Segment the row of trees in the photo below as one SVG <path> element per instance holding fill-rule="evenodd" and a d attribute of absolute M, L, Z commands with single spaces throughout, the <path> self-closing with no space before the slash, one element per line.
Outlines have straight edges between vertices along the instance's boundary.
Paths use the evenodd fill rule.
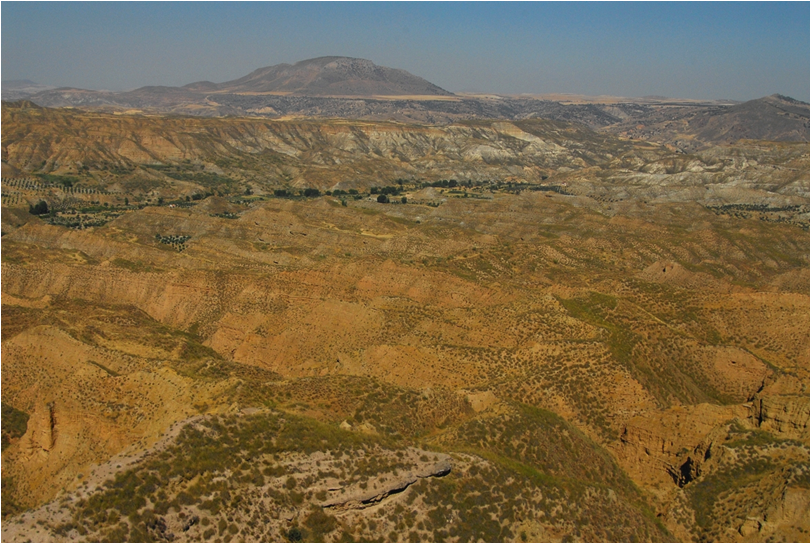
<path fill-rule="evenodd" d="M 303 196 L 308 198 L 312 198 L 320 196 L 321 192 L 317 189 L 311 188 L 306 188 L 299 192 L 299 196 Z M 281 198 L 295 197 L 297 195 L 291 191 L 283 189 L 278 189 L 274 191 L 274 196 Z"/>
<path fill-rule="evenodd" d="M 380 194 L 377 198 L 377 202 L 380 203 L 389 203 L 391 202 L 388 196 L 384 194 Z M 402 196 L 400 200 L 401 204 L 406 204 L 407 202 L 407 198 L 406 196 Z"/>
<path fill-rule="evenodd" d="M 403 188 L 394 186 L 387 186 L 383 187 L 372 187 L 369 192 L 374 195 L 374 194 L 389 195 L 398 195 L 402 192 Z"/>
<path fill-rule="evenodd" d="M 453 188 L 459 186 L 459 183 L 454 179 L 448 180 L 439 180 L 435 182 L 424 183 L 423 186 L 435 187 L 448 188 Z M 468 187 L 472 186 L 472 182 L 468 180 L 467 185 Z"/>

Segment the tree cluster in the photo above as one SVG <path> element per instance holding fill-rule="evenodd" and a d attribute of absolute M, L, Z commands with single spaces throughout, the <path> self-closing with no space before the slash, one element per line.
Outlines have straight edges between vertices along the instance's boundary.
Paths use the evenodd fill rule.
<path fill-rule="evenodd" d="M 29 213 L 33 215 L 44 215 L 49 213 L 49 209 L 47 203 L 41 199 L 36 205 L 29 205 Z"/>
<path fill-rule="evenodd" d="M 402 187 L 390 186 L 383 187 L 372 187 L 370 191 L 372 195 L 376 194 L 387 195 L 399 195 L 402 190 Z"/>

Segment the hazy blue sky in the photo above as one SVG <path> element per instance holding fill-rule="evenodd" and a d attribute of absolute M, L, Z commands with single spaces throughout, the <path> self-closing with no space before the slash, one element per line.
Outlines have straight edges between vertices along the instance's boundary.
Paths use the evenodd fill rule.
<path fill-rule="evenodd" d="M 30 79 L 39 83 L 97 89 L 121 90 L 147 85 L 181 85 L 200 80 L 220 82 L 238 78 L 259 67 L 329 55 L 362 57 L 381 65 L 405 69 L 449 90 L 506 93 L 543 93 L 558 92 L 633 96 L 656 95 L 701 99 L 724 98 L 743 100 L 779 93 L 809 101 L 810 28 L 809 2 L 765 3 L 294 3 L 40 3 L 3 1 L 0 10 L 2 21 L 2 80 Z"/>

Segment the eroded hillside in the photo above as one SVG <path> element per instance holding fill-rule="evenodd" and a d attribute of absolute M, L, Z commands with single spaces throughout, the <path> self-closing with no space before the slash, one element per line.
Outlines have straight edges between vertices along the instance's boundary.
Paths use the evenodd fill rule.
<path fill-rule="evenodd" d="M 489 178 L 454 176 L 439 168 L 434 179 L 394 177 L 344 185 L 329 124 L 317 140 L 300 130 L 298 164 L 332 155 L 336 180 L 301 195 L 290 181 L 237 178 L 232 192 L 204 180 L 177 180 L 182 154 L 156 169 L 162 193 L 127 185 L 159 162 L 118 162 L 134 170 L 103 174 L 100 166 L 67 175 L 64 162 L 40 158 L 41 141 L 7 134 L 4 108 L 3 159 L 27 177 L 5 179 L 2 236 L 3 540 L 808 540 L 809 323 L 808 151 L 792 144 L 745 143 L 688 156 L 608 137 L 578 136 L 577 128 L 540 124 L 473 123 L 429 137 L 430 128 L 398 128 L 398 138 L 380 144 L 389 154 L 402 142 L 470 142 L 473 133 L 514 151 L 518 167 L 507 160 L 459 159 L 446 149 L 436 151 L 436 165 L 472 164 Z M 95 157 L 73 144 L 91 137 L 77 120 L 85 115 L 46 111 L 24 115 L 59 115 L 55 122 L 76 125 L 71 146 L 55 137 L 41 156 Z M 220 135 L 188 136 L 201 156 L 233 153 Z M 561 161 L 547 179 L 498 177 L 510 168 L 540 173 Z M 147 119 L 121 117 L 123 135 L 154 129 Z M 361 141 L 359 125 L 340 128 L 345 143 Z M 36 217 L 27 211 L 38 199 L 47 199 L 49 211 Z M 106 142 L 119 151 L 125 138 L 114 134 Z M 52 173 L 42 175 L 33 166 L 44 159 Z M 370 149 L 345 159 L 358 164 Z"/>
<path fill-rule="evenodd" d="M 117 116 L 33 107 L 3 106 L 3 161 L 20 173 L 74 175 L 89 187 L 110 188 L 115 192 L 145 192 L 164 189 L 166 195 L 203 186 L 225 193 L 251 186 L 258 188 L 288 185 L 320 188 L 367 188 L 382 179 L 425 177 L 487 180 L 509 177 L 526 181 L 539 181 L 561 169 L 567 171 L 600 163 L 634 147 L 611 136 L 599 135 L 581 126 L 542 120 L 525 121 L 519 125 L 507 122 L 473 122 L 445 127 L 422 126 L 380 122 L 295 120 L 160 118 L 127 115 Z"/>
<path fill-rule="evenodd" d="M 745 141 L 705 149 L 695 154 L 675 153 L 662 146 L 596 133 L 582 125 L 539 119 L 515 121 L 468 121 L 446 126 L 409 125 L 391 122 L 237 119 L 210 119 L 98 114 L 40 108 L 26 102 L 3 105 L 2 159 L 6 184 L 2 192 L 6 205 L 33 199 L 32 187 L 48 189 L 43 195 L 67 206 L 75 200 L 112 204 L 142 204 L 209 193 L 230 196 L 250 192 L 256 195 L 271 194 L 277 189 L 364 190 L 398 181 L 417 184 L 421 181 L 454 180 L 469 187 L 497 184 L 540 184 L 609 201 L 628 199 L 663 202 L 686 201 L 718 206 L 743 205 L 808 212 L 809 147 L 805 143 Z"/>

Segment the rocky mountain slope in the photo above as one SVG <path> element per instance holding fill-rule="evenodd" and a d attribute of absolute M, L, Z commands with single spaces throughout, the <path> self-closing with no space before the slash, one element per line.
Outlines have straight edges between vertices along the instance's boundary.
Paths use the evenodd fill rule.
<path fill-rule="evenodd" d="M 483 121 L 431 127 L 361 121 L 159 118 L 3 106 L 2 209 L 3 540 L 227 541 L 448 540 L 456 541 L 667 540 L 699 541 L 808 540 L 809 336 L 808 148 L 803 144 L 748 141 L 686 154 L 556 121 Z M 29 214 L 40 199 L 49 211 Z"/>

